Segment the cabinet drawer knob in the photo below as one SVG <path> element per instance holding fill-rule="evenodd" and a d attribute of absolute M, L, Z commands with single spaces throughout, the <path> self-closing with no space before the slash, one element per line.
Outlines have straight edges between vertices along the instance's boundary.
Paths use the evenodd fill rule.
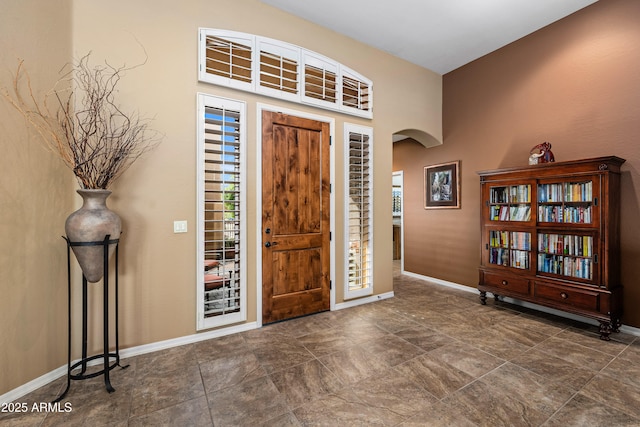
<path fill-rule="evenodd" d="M 568 298 L 568 294 L 567 294 L 564 292 L 563 291 L 560 295 L 563 299 L 567 299 Z"/>
<path fill-rule="evenodd" d="M 502 280 L 502 285 L 506 285 L 504 286 L 508 285 L 508 281 L 506 280 Z"/>

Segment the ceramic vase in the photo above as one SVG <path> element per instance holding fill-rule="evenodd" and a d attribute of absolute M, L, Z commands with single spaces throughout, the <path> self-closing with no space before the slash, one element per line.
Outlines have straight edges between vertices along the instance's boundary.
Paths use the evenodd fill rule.
<path fill-rule="evenodd" d="M 71 243 L 103 242 L 108 234 L 110 240 L 119 239 L 121 231 L 121 221 L 119 216 L 107 207 L 106 201 L 112 191 L 100 189 L 81 189 L 77 191 L 83 199 L 83 206 L 68 217 L 65 223 L 65 230 L 67 238 Z M 93 283 L 101 280 L 104 272 L 104 245 L 99 244 L 93 245 L 80 245 L 75 247 L 72 243 L 71 247 L 87 281 Z M 115 250 L 116 244 L 108 245 L 108 257 L 110 258 Z"/>

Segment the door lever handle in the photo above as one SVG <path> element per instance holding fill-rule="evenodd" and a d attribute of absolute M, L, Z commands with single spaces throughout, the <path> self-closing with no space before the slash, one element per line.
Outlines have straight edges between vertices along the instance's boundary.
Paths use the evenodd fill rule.
<path fill-rule="evenodd" d="M 278 243 L 276 242 L 272 242 L 268 241 L 263 245 L 267 248 L 269 248 L 269 247 L 278 245 Z"/>

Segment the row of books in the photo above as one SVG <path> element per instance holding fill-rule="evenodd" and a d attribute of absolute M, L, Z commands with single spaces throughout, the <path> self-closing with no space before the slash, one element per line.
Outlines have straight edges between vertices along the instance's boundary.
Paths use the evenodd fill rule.
<path fill-rule="evenodd" d="M 506 206 L 491 206 L 491 213 L 490 211 L 491 220 L 496 221 L 531 221 L 531 207 L 527 205 L 510 206 Z"/>
<path fill-rule="evenodd" d="M 492 248 L 509 248 L 509 232 L 505 231 L 490 231 L 490 243 L 489 243 Z"/>
<path fill-rule="evenodd" d="M 563 206 L 565 207 L 558 206 L 540 205 L 538 208 L 538 222 L 576 223 L 591 223 L 592 221 L 591 206 L 580 206 L 576 207 L 572 206 Z"/>
<path fill-rule="evenodd" d="M 577 258 L 569 256 L 539 253 L 538 256 L 538 265 L 537 267 L 539 272 L 555 274 L 591 280 L 593 275 L 593 260 L 590 258 Z M 529 269 L 529 251 L 511 250 L 503 248 L 492 248 L 490 252 L 490 257 L 489 262 L 492 264 L 521 269 Z"/>
<path fill-rule="evenodd" d="M 496 187 L 491 187 L 490 192 L 490 203 L 531 203 L 531 185 L 516 185 L 518 186 Z"/>
<path fill-rule="evenodd" d="M 585 202 L 592 201 L 593 197 L 592 186 L 592 181 L 581 183 L 569 183 L 547 184 L 542 184 L 538 185 L 538 193 L 537 197 L 539 202 Z"/>
<path fill-rule="evenodd" d="M 489 257 L 489 263 L 499 265 L 522 269 L 529 269 L 529 252 L 525 251 L 504 249 L 505 248 L 492 248 Z"/>
<path fill-rule="evenodd" d="M 539 254 L 538 257 L 538 272 L 549 273 L 592 280 L 593 275 L 593 261 L 589 258 L 576 258 L 557 255 Z"/>
<path fill-rule="evenodd" d="M 538 251 L 548 254 L 558 254 L 585 257 L 591 257 L 593 252 L 593 236 L 564 235 L 549 234 L 538 234 Z"/>
<path fill-rule="evenodd" d="M 531 233 L 525 232 L 490 231 L 490 246 L 494 248 L 509 248 L 523 250 L 530 250 L 531 244 Z"/>

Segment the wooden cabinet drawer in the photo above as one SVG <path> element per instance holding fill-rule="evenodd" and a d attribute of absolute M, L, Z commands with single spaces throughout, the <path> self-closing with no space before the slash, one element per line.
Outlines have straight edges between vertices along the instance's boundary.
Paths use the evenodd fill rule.
<path fill-rule="evenodd" d="M 490 287 L 502 289 L 507 293 L 515 293 L 523 295 L 529 295 L 529 280 L 516 277 L 490 273 L 485 272 L 483 275 L 483 284 Z"/>
<path fill-rule="evenodd" d="M 592 291 L 565 287 L 542 282 L 534 282 L 534 297 L 562 304 L 593 311 L 599 311 L 599 305 L 600 293 L 596 291 Z"/>

